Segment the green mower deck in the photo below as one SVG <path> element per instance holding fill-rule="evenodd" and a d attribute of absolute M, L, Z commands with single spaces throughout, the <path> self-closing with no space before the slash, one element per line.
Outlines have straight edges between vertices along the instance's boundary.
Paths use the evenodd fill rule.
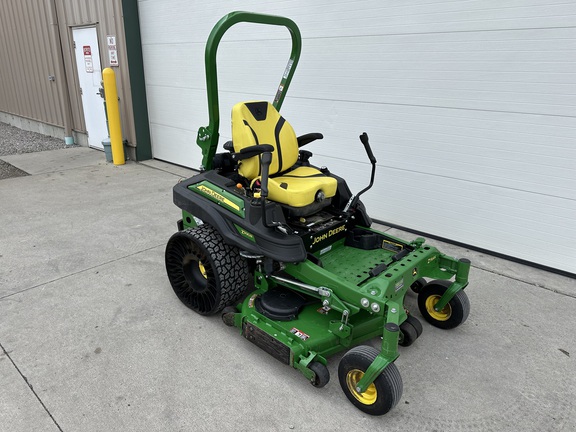
<path fill-rule="evenodd" d="M 451 283 L 444 296 L 438 298 L 436 305 L 439 310 L 444 309 L 455 294 L 466 286 L 470 263 L 466 260 L 457 261 L 439 253 L 436 248 L 423 245 L 423 238 L 407 245 L 399 239 L 369 230 L 398 247 L 414 248 L 401 259 L 395 259 L 399 253 L 385 249 L 365 250 L 345 245 L 345 239 L 340 240 L 331 246 L 329 251 L 320 256 L 322 267 L 309 261 L 299 264 L 288 264 L 284 270 L 289 277 L 256 275 L 256 289 L 239 307 L 239 313 L 235 314 L 234 324 L 241 328 L 244 336 L 284 363 L 294 366 L 303 372 L 305 376 L 313 380 L 315 376 L 307 368 L 311 361 L 318 361 L 326 365 L 326 357 L 378 336 L 382 337 L 382 347 L 379 357 L 381 361 L 365 374 L 377 376 L 398 357 L 398 344 L 400 325 L 406 321 L 407 314 L 403 304 L 408 289 L 418 283 L 424 276 L 432 278 L 450 278 L 454 273 L 465 285 L 457 282 Z M 292 321 L 279 321 L 267 318 L 256 310 L 255 303 L 259 296 L 276 287 L 288 288 L 305 295 L 316 294 L 315 301 L 309 302 Z M 362 390 L 368 383 L 368 379 L 358 385 Z"/>

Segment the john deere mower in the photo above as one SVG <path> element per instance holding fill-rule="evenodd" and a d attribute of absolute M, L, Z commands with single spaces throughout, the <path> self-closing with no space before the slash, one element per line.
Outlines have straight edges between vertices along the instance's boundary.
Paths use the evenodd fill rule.
<path fill-rule="evenodd" d="M 419 312 L 429 324 L 444 329 L 455 328 L 467 319 L 470 307 L 464 289 L 468 283 L 470 261 L 446 256 L 420 238 L 408 242 L 371 228 L 372 221 L 359 197 L 373 185 L 377 162 L 365 133 L 359 136 L 371 165 L 370 184 L 363 190 L 353 195 L 344 179 L 325 168 L 313 165 L 307 145 L 324 137 L 319 132 L 298 136 L 279 112 L 299 59 L 301 48 L 300 31 L 293 21 L 283 17 L 235 11 L 223 17 L 212 30 L 207 43 L 205 57 L 210 123 L 199 130 L 197 140 L 203 156 L 201 173 L 178 183 L 173 190 L 174 203 L 183 210 L 177 231 L 168 241 L 165 257 L 168 278 L 178 298 L 189 308 L 202 315 L 221 314 L 224 323 L 238 328 L 242 336 L 282 362 L 297 369 L 316 387 L 323 387 L 329 382 L 328 357 L 347 349 L 338 366 L 338 380 L 345 395 L 357 408 L 371 415 L 384 415 L 397 404 L 402 395 L 403 383 L 395 362 L 399 355 L 398 346 L 409 346 L 421 335 L 423 328 L 419 320 L 405 308 L 404 300 L 409 290 L 416 292 Z M 238 22 L 244 22 L 287 27 L 292 39 L 292 52 L 273 101 L 251 101 L 238 103 L 232 109 L 232 140 L 223 144 L 223 152 L 217 153 L 219 134 L 219 112 L 216 55 L 218 45 L 224 33 Z M 374 340 L 380 344 L 380 349 L 373 348 Z"/>

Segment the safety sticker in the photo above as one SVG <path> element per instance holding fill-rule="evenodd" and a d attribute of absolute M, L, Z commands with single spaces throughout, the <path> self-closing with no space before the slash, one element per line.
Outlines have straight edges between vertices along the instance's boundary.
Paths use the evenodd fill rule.
<path fill-rule="evenodd" d="M 283 85 L 279 85 L 278 90 L 275 96 L 274 103 L 278 102 L 282 94 L 284 87 Z"/>
<path fill-rule="evenodd" d="M 294 60 L 290 59 L 287 64 L 286 68 L 283 75 L 283 79 L 286 79 L 288 76 L 293 65 L 293 61 Z"/>
<path fill-rule="evenodd" d="M 404 281 L 402 280 L 397 283 L 396 282 L 395 289 L 396 292 L 400 290 L 404 287 Z"/>
<path fill-rule="evenodd" d="M 306 341 L 310 336 L 301 331 L 294 327 L 289 331 L 293 334 L 304 341 Z"/>
<path fill-rule="evenodd" d="M 404 246 L 401 244 L 397 243 L 387 240 L 382 240 L 382 249 L 385 249 L 394 252 L 399 252 L 403 250 Z"/>

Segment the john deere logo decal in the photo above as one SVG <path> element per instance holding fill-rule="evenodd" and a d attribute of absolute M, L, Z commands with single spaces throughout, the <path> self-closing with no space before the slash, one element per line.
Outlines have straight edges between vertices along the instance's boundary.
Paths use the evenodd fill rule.
<path fill-rule="evenodd" d="M 204 181 L 197 184 L 188 186 L 189 189 L 204 196 L 231 211 L 244 218 L 244 208 L 242 199 L 235 197 L 227 192 L 208 182 Z"/>
<path fill-rule="evenodd" d="M 315 244 L 327 239 L 345 230 L 347 226 L 343 225 L 342 225 L 334 229 L 332 229 L 327 232 L 323 234 L 313 238 L 313 240 L 312 245 L 316 245 Z"/>
<path fill-rule="evenodd" d="M 222 195 L 211 189 L 203 185 L 200 185 L 196 188 L 200 191 L 210 196 L 215 199 L 219 202 L 223 203 L 234 209 L 238 211 L 240 210 L 240 207 L 236 204 Z"/>

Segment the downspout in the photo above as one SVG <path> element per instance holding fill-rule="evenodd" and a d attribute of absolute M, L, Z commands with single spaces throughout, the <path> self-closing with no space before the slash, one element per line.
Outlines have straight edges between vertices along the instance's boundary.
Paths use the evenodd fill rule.
<path fill-rule="evenodd" d="M 70 99 L 70 95 L 67 82 L 64 61 L 64 57 L 59 29 L 58 17 L 56 5 L 56 0 L 47 0 L 49 13 L 49 23 L 51 27 L 51 34 L 52 44 L 57 54 L 56 64 L 57 76 L 60 81 L 59 90 L 61 102 L 61 109 L 64 122 L 64 140 L 66 145 L 74 145 L 74 138 L 72 132 L 72 116 Z"/>

